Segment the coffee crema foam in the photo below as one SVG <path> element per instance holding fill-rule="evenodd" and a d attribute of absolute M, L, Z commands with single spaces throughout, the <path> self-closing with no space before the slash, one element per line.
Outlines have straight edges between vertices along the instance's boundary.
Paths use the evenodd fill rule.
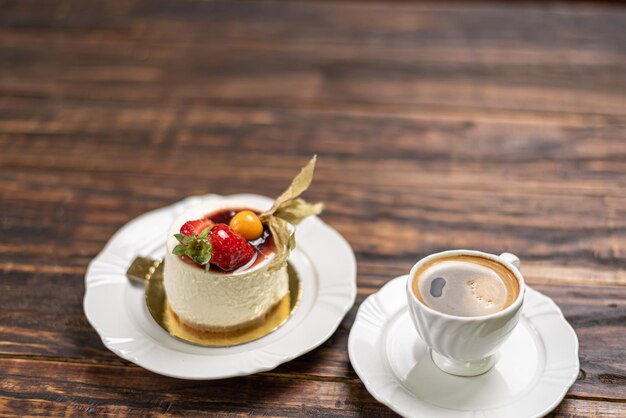
<path fill-rule="evenodd" d="M 501 311 L 509 306 L 517 299 L 520 289 L 519 283 L 516 277 L 507 267 L 495 261 L 479 256 L 459 255 L 436 259 L 425 264 L 416 272 L 412 287 L 413 292 L 422 303 L 434 310 L 451 315 L 472 317 L 492 314 Z"/>

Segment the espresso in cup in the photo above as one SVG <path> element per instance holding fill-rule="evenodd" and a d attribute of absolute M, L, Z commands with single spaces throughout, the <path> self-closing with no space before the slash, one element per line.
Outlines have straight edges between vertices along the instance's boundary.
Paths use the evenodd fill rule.
<path fill-rule="evenodd" d="M 422 265 L 414 274 L 412 290 L 415 295 L 423 304 L 436 311 L 451 315 L 469 317 L 489 315 L 503 310 L 510 306 L 518 297 L 520 290 L 520 286 L 515 274 L 502 264 L 484 257 L 462 254 L 435 259 Z"/>

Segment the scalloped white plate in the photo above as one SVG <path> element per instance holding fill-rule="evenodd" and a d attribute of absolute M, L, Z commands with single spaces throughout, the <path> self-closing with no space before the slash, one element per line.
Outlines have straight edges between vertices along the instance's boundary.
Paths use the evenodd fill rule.
<path fill-rule="evenodd" d="M 350 333 L 348 345 L 351 363 L 368 390 L 377 400 L 403 416 L 460 418 L 481 417 L 488 418 L 505 417 L 510 418 L 544 416 L 558 405 L 579 374 L 578 343 L 577 336 L 555 303 L 548 297 L 528 287 L 520 322 L 510 337 L 501 348 L 499 361 L 489 372 L 477 377 L 462 377 L 446 374 L 436 367 L 412 323 L 407 306 L 405 293 L 407 276 L 400 276 L 390 281 L 377 292 L 366 299 L 360 307 Z"/>
<path fill-rule="evenodd" d="M 154 322 L 145 305 L 143 285 L 131 283 L 124 275 L 132 260 L 139 255 L 157 258 L 163 257 L 167 230 L 174 218 L 188 208 L 207 200 L 224 198 L 247 202 L 255 206 L 270 208 L 273 200 L 260 195 L 242 194 L 224 197 L 216 195 L 187 198 L 175 204 L 143 214 L 122 227 L 110 240 L 99 255 L 90 262 L 85 278 L 86 291 L 84 299 L 84 310 L 87 318 L 100 336 L 105 346 L 119 356 L 155 373 L 183 379 L 209 380 L 241 376 L 269 370 L 310 351 L 320 345 L 332 335 L 349 309 L 353 306 L 356 295 L 356 261 L 352 249 L 341 235 L 317 217 L 309 217 L 297 227 L 296 235 L 297 247 L 290 256 L 290 261 L 298 273 L 301 281 L 302 295 L 299 305 L 288 321 L 275 331 L 256 341 L 233 347 L 215 348 L 201 347 L 175 339 Z"/>

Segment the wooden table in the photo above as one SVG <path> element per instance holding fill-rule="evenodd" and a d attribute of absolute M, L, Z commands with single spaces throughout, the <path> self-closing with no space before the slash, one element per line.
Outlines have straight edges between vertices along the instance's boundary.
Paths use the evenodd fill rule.
<path fill-rule="evenodd" d="M 424 254 L 462 246 L 492 252 L 511 251 L 521 256 L 528 284 L 556 300 L 580 339 L 581 375 L 554 414 L 561 416 L 626 416 L 626 8 L 601 3 L 535 4 L 325 2 L 137 1 L 0 1 L 0 414 L 197 414 L 211 411 L 232 415 L 392 416 L 392 412 L 370 396 L 348 362 L 347 337 L 359 303 L 393 277 L 403 274 Z M 120 359 L 106 349 L 83 315 L 84 272 L 87 265 L 117 229 L 136 216 L 194 194 L 256 192 L 275 197 L 314 152 L 320 156 L 316 178 L 306 198 L 327 202 L 323 219 L 343 234 L 358 255 L 358 300 L 337 331 L 322 347 L 268 373 L 221 381 L 195 382 L 161 377 Z"/>

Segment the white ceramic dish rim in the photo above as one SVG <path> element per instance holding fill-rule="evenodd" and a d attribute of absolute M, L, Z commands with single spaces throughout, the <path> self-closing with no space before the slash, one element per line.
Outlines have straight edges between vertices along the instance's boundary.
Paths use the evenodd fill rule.
<path fill-rule="evenodd" d="M 83 304 L 85 314 L 92 327 L 97 331 L 106 347 L 117 355 L 146 369 L 165 376 L 191 380 L 210 380 L 242 376 L 272 369 L 314 349 L 327 340 L 336 330 L 347 312 L 353 305 L 356 298 L 356 259 L 350 246 L 340 234 L 317 217 L 307 218 L 299 227 L 297 234 L 298 247 L 294 252 L 301 251 L 322 250 L 324 242 L 315 244 L 312 240 L 323 238 L 334 245 L 333 261 L 339 262 L 338 269 L 343 274 L 335 276 L 340 282 L 330 283 L 330 289 L 323 288 L 324 283 L 319 283 L 318 294 L 303 297 L 315 297 L 311 309 L 298 326 L 290 330 L 279 339 L 272 341 L 265 346 L 258 346 L 263 338 L 240 346 L 222 348 L 196 347 L 192 353 L 183 352 L 179 354 L 189 356 L 189 361 L 194 361 L 198 351 L 204 349 L 210 350 L 218 361 L 224 361 L 223 356 L 229 356 L 233 364 L 231 369 L 224 373 L 198 372 L 194 374 L 165 371 L 143 361 L 141 355 L 137 356 L 117 344 L 121 340 L 119 335 L 105 335 L 102 323 L 107 321 L 107 313 L 91 309 L 97 304 L 92 299 L 99 286 L 115 283 L 120 286 L 132 286 L 124 274 L 127 265 L 117 272 L 106 274 L 95 270 L 101 267 L 101 261 L 134 227 L 151 216 L 172 211 L 170 222 L 187 207 L 207 199 L 230 199 L 240 201 L 249 201 L 269 207 L 273 200 L 267 197 L 253 194 L 241 194 L 225 196 L 211 194 L 202 196 L 193 196 L 168 206 L 147 212 L 132 220 L 117 231 L 111 238 L 100 253 L 90 262 L 85 277 L 85 293 Z M 141 340 L 148 347 L 141 347 L 142 354 L 156 350 L 171 350 L 150 335 L 144 333 L 135 326 L 131 327 L 135 332 L 131 335 L 126 336 L 131 342 Z M 316 322 L 315 329 L 297 333 L 301 339 L 294 339 L 292 335 L 299 327 L 306 327 L 306 320 Z M 255 363 L 252 367 L 242 368 L 237 364 L 237 356 L 242 357 L 244 354 Z M 319 280 L 328 279 L 319 272 L 320 265 L 316 265 L 316 259 L 310 259 L 311 267 Z M 137 252 L 130 255 L 124 261 L 117 257 L 116 262 L 129 264 L 135 256 L 142 255 Z M 325 321 L 321 324 L 313 317 L 315 312 L 325 315 Z M 251 344 L 253 348 L 248 351 L 240 351 L 247 344 Z M 126 310 L 121 301 L 117 301 L 117 309 Z M 309 258 L 317 258 L 320 254 L 304 254 Z M 280 329 L 265 338 L 279 333 Z M 165 246 L 165 234 L 161 243 Z M 163 334 L 163 338 L 174 338 Z M 280 328 L 287 328 L 288 322 Z"/>
<path fill-rule="evenodd" d="M 402 416 L 406 416 L 405 411 L 385 396 L 379 392 L 377 385 L 374 384 L 367 374 L 361 367 L 358 362 L 352 360 L 356 357 L 353 331 L 361 319 L 361 311 L 371 298 L 381 297 L 380 295 L 395 282 L 401 280 L 408 282 L 410 277 L 408 274 L 396 277 L 390 280 L 375 293 L 371 295 L 364 301 L 360 305 L 349 336 L 348 345 L 348 351 L 352 366 L 370 394 L 379 402 L 385 405 Z M 577 379 L 580 367 L 579 358 L 579 343 L 575 331 L 567 321 L 556 303 L 548 297 L 526 285 L 526 293 L 535 293 L 548 301 L 564 327 L 573 337 L 574 344 L 572 353 L 575 359 L 572 365 L 572 370 L 576 370 L 567 382 L 564 382 L 564 386 L 562 392 L 554 400 L 535 416 L 543 416 L 549 413 L 557 407 L 564 399 L 568 391 Z M 405 290 L 406 282 L 400 287 Z M 403 385 L 394 378 L 398 385 Z M 405 295 L 402 295 L 404 300 L 406 300 Z M 464 411 L 458 411 L 460 415 Z M 422 400 L 420 401 L 428 403 L 427 401 Z M 391 314 L 390 318 L 396 314 Z"/>

